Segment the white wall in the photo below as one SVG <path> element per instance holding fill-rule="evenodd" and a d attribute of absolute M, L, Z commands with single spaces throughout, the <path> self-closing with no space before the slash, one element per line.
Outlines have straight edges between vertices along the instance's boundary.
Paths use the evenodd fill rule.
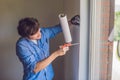
<path fill-rule="evenodd" d="M 40 25 L 43 26 L 53 25 L 58 23 L 58 14 L 62 12 L 63 12 L 63 0 L 0 0 L 0 80 L 22 80 L 22 74 L 23 76 L 22 69 L 22 65 L 18 59 L 15 53 L 15 46 L 16 40 L 17 40 L 19 36 L 18 36 L 16 27 L 19 20 L 20 19 L 29 16 L 37 18 L 40 22 Z M 53 50 L 54 49 L 50 50 L 53 51 Z"/>

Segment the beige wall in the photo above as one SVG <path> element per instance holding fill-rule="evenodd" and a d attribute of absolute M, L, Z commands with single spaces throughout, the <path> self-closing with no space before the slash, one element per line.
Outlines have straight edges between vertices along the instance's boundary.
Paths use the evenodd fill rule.
<path fill-rule="evenodd" d="M 19 36 L 18 36 L 16 28 L 18 22 L 21 18 L 28 17 L 34 17 L 38 19 L 40 23 L 41 26 L 51 26 L 58 23 L 58 14 L 63 12 L 67 14 L 69 19 L 73 16 L 77 14 L 79 14 L 79 0 L 0 0 L 0 80 L 22 80 L 22 76 L 23 74 L 22 69 L 22 65 L 18 59 L 15 53 L 15 44 Z M 64 57 L 60 57 L 53 62 L 53 64 L 55 72 L 55 76 L 54 80 L 65 80 L 65 77 L 68 76 L 68 78 L 66 78 L 66 80 L 70 79 L 68 80 L 76 80 L 77 78 L 75 75 L 73 70 L 74 66 L 72 66 L 71 65 L 71 61 L 74 60 L 76 61 L 76 57 L 72 57 L 75 55 L 69 55 L 69 54 Z M 52 52 L 57 49 L 59 45 L 63 44 L 64 41 L 63 36 L 62 34 L 61 34 L 51 41 L 51 51 L 49 52 Z M 71 76 L 72 75 L 68 72 L 70 71 L 69 69 L 71 69 L 73 75 Z M 74 30 L 71 31 L 73 31 L 73 35 L 78 33 L 74 33 Z M 68 74 L 65 73 L 66 69 L 67 71 Z M 64 68 L 64 65 L 68 65 L 66 66 Z M 69 68 L 67 69 L 68 66 Z M 71 67 L 69 67 L 70 65 Z M 65 60 L 67 61 L 64 61 Z M 73 65 L 73 62 L 72 63 Z"/>
<path fill-rule="evenodd" d="M 64 0 L 64 12 L 68 15 L 68 19 L 69 19 L 75 15 L 78 14 L 80 14 L 80 0 Z"/>
<path fill-rule="evenodd" d="M 74 47 L 70 47 L 70 49 L 68 53 L 65 57 L 65 69 L 64 67 L 65 71 L 65 80 L 78 80 L 78 73 L 79 69 L 78 71 L 79 65 L 79 46 L 72 46 Z M 64 12 L 67 14 L 69 21 L 73 16 L 81 14 L 80 13 L 80 0 L 64 0 Z M 80 37 L 79 39 L 80 31 L 80 26 L 70 26 L 71 33 L 73 41 L 71 42 L 74 43 L 79 42 Z"/>
<path fill-rule="evenodd" d="M 0 80 L 22 80 L 22 74 L 23 76 L 22 69 L 22 65 L 19 61 L 15 53 L 15 43 L 18 38 L 18 36 L 16 28 L 17 24 L 19 19 L 30 16 L 33 17 L 37 18 L 40 22 L 41 26 L 46 26 L 50 25 L 50 26 L 58 23 L 58 14 L 62 12 L 63 12 L 63 0 L 0 0 Z M 53 51 L 55 46 L 52 48 L 51 52 Z"/>

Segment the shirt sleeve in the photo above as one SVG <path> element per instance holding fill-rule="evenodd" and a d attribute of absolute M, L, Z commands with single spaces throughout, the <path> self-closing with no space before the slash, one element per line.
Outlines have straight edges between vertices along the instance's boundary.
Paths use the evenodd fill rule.
<path fill-rule="evenodd" d="M 33 71 L 35 67 L 37 62 L 34 56 L 27 46 L 21 45 L 22 44 L 16 46 L 16 51 L 17 55 L 22 63 L 23 63 L 25 70 L 29 72 L 29 71 L 32 72 L 33 72 Z"/>
<path fill-rule="evenodd" d="M 43 32 L 44 35 L 48 38 L 53 38 L 54 37 L 61 32 L 62 32 L 62 29 L 59 23 L 58 25 L 57 25 L 50 27 L 46 28 L 42 28 Z"/>

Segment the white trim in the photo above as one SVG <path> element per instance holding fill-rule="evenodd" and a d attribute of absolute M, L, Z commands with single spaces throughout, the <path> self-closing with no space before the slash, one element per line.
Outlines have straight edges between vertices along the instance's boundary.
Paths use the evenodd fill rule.
<path fill-rule="evenodd" d="M 80 0 L 80 45 L 79 60 L 79 80 L 88 80 L 88 69 L 89 63 L 88 65 L 89 60 L 88 62 L 89 55 L 88 50 L 89 52 L 89 43 L 88 45 L 89 37 L 89 0 Z"/>
<path fill-rule="evenodd" d="M 91 10 L 90 15 L 91 15 L 90 22 L 91 20 L 90 25 L 91 23 L 90 28 L 90 50 L 89 53 L 90 51 L 89 55 L 90 53 L 89 60 L 89 80 L 100 80 L 100 29 L 101 31 L 100 26 L 101 14 L 100 16 L 101 12 L 101 0 L 92 0 L 90 4 L 91 5 L 90 12 Z"/>

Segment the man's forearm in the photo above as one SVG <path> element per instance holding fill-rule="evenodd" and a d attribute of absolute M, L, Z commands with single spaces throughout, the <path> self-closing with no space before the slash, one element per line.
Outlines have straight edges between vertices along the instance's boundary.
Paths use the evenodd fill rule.
<path fill-rule="evenodd" d="M 47 58 L 37 63 L 35 68 L 34 71 L 36 73 L 48 66 L 50 63 L 58 57 L 58 54 L 55 52 L 53 53 Z"/>

